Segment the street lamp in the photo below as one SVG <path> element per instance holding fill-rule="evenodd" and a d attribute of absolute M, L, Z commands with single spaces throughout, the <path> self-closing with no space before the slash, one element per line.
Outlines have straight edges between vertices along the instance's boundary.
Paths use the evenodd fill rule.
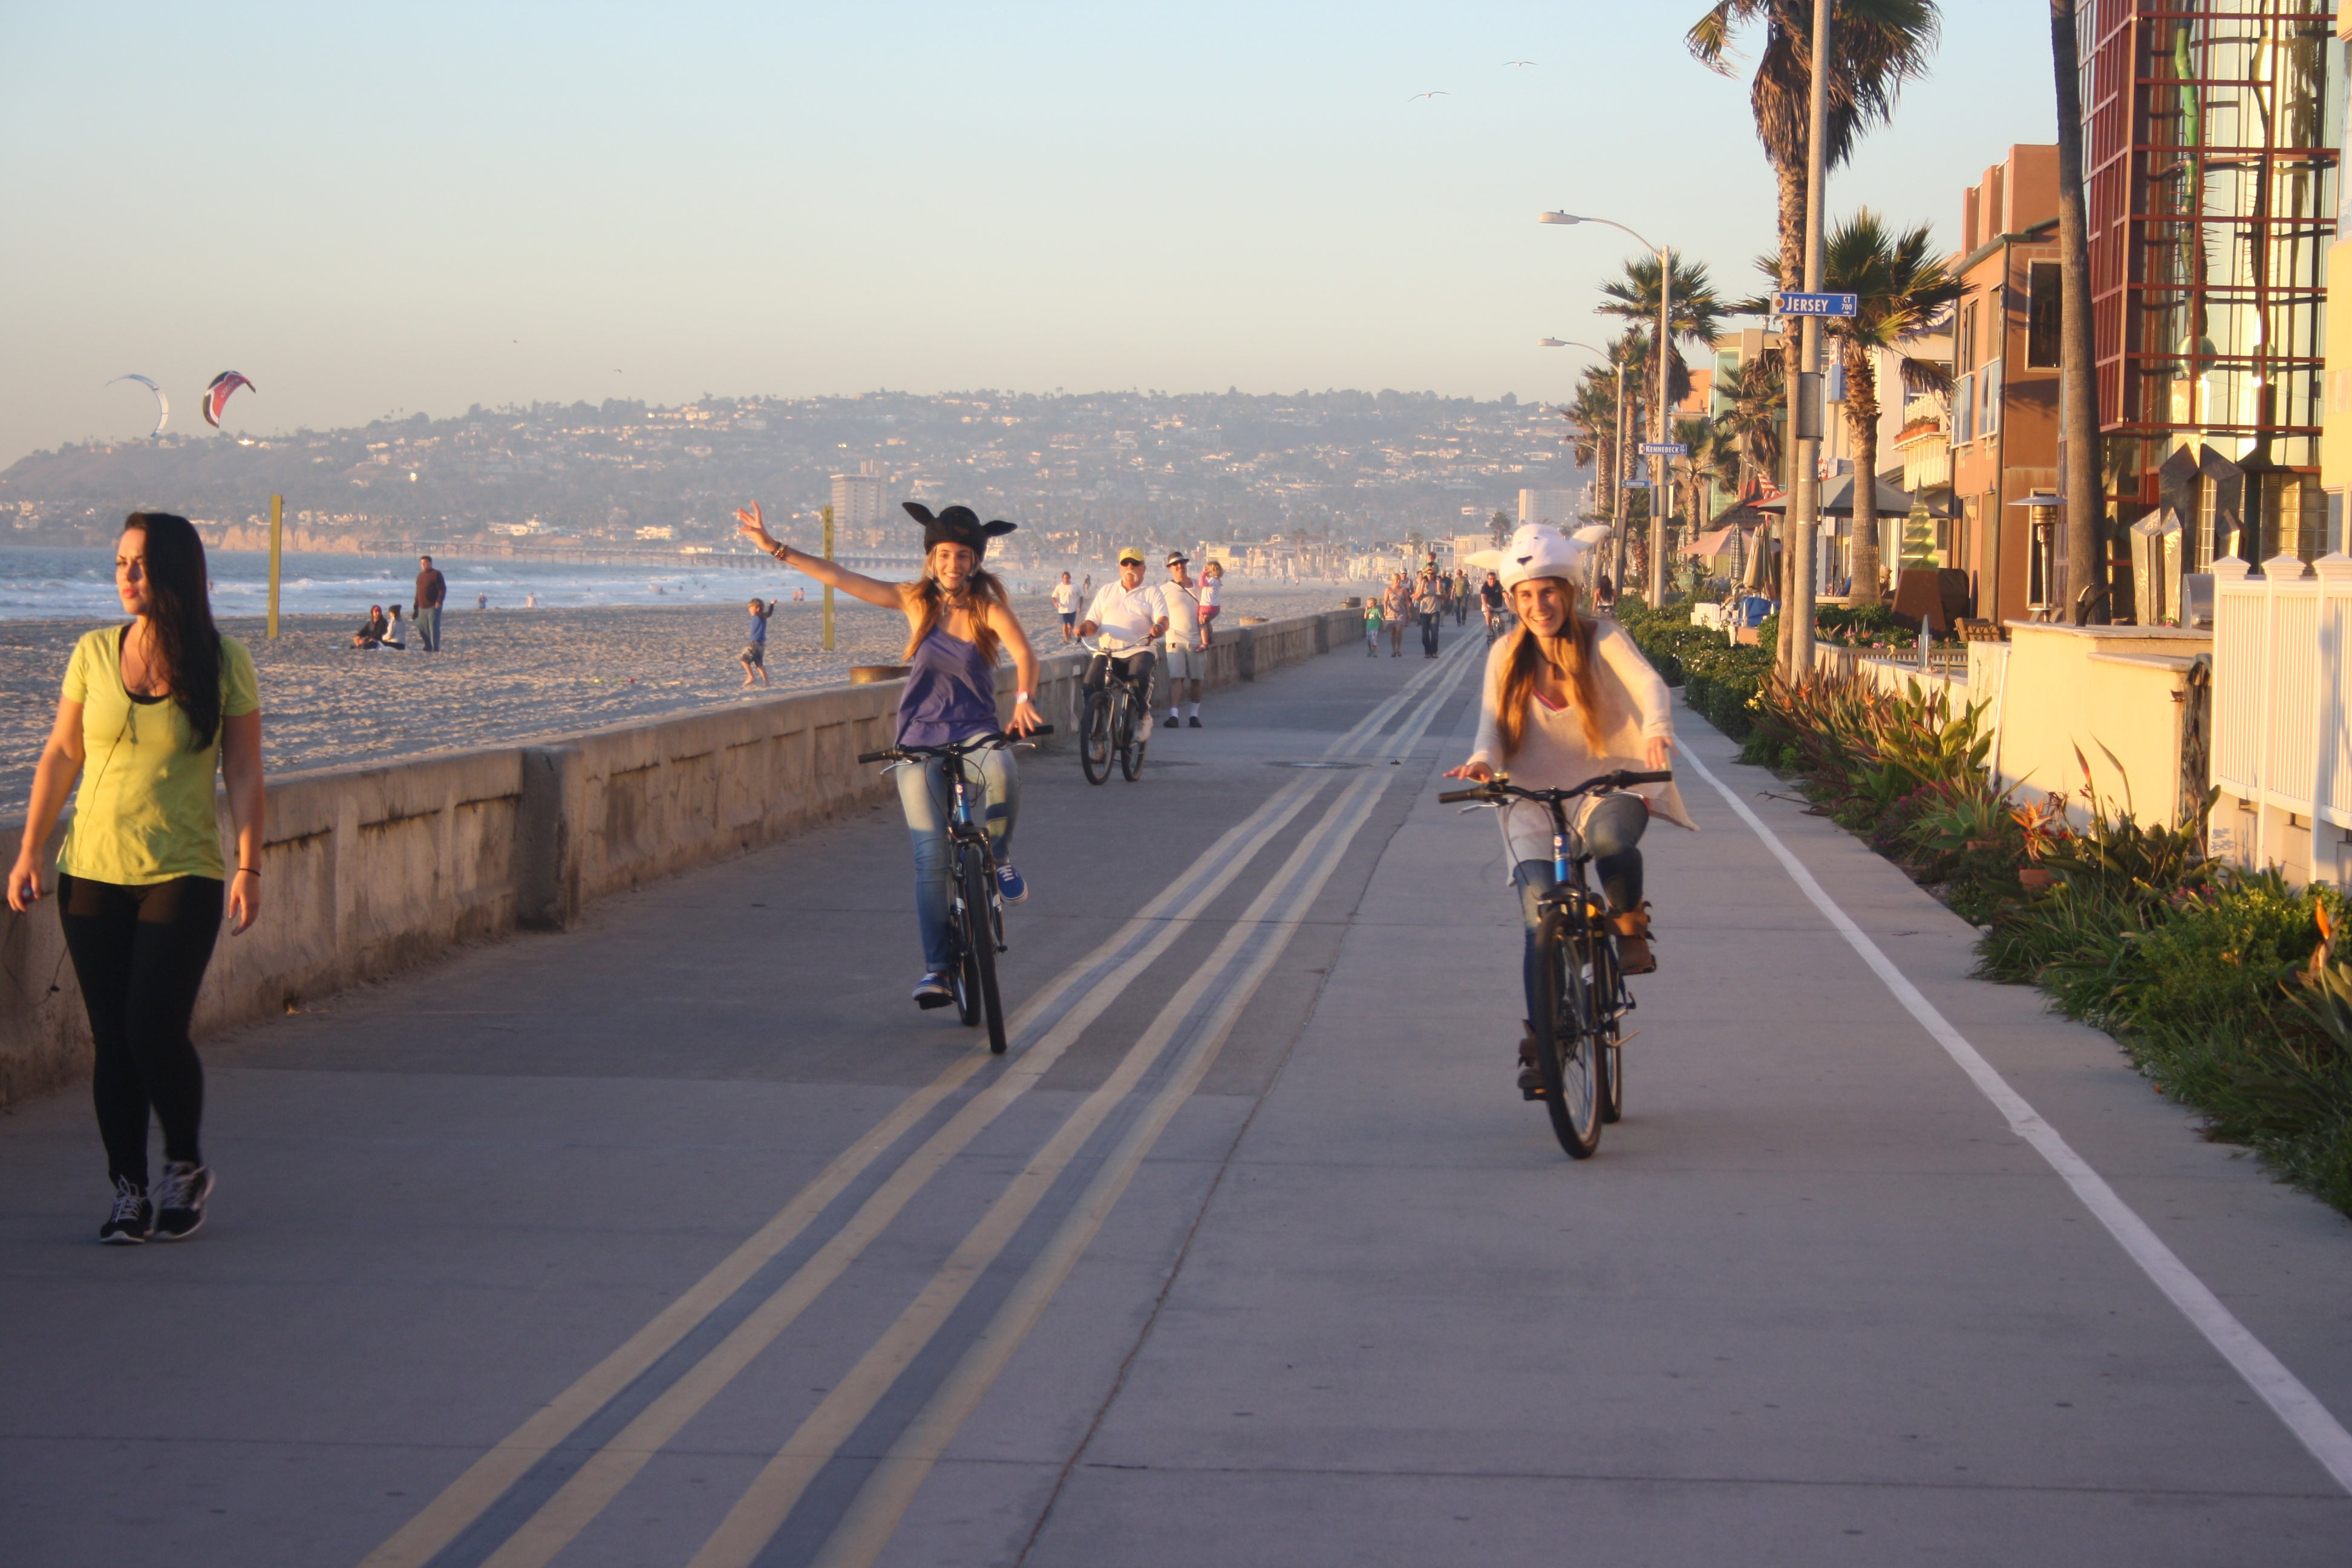
<path fill-rule="evenodd" d="M 1612 451 L 1612 522 L 1616 552 L 1612 578 L 1612 592 L 1623 590 L 1626 548 L 1624 514 L 1626 412 L 1624 395 L 1625 368 L 1621 356 L 1591 344 L 1576 341 L 1548 337 L 1538 340 L 1538 348 L 1575 347 L 1597 353 L 1612 364 L 1616 382 L 1615 405 L 1617 426 Z"/>
<path fill-rule="evenodd" d="M 1612 220 L 1555 210 L 1539 213 L 1539 225 L 1570 226 L 1591 223 L 1616 228 L 1631 237 L 1657 258 L 1660 264 L 1660 299 L 1656 349 L 1658 363 L 1658 384 L 1655 404 L 1656 443 L 1664 447 L 1670 439 L 1668 384 L 1671 336 L 1671 251 L 1654 245 L 1632 227 Z M 1665 595 L 1664 522 L 1660 508 L 1662 489 L 1656 479 L 1668 463 L 1662 456 L 1660 462 L 1651 465 L 1649 600 L 1654 608 L 1663 608 Z"/>

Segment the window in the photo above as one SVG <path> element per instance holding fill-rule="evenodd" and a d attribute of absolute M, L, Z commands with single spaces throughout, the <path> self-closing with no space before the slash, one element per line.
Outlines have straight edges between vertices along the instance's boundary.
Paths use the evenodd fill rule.
<path fill-rule="evenodd" d="M 2063 270 L 2059 263 L 2036 261 L 2029 268 L 2029 311 L 2026 365 L 2030 369 L 2054 369 L 2060 367 L 2062 346 L 2063 298 L 2062 293 Z"/>
<path fill-rule="evenodd" d="M 1978 424 L 1978 435 L 1990 436 L 1999 433 L 2000 426 L 2002 376 L 2002 360 L 1994 359 L 1984 365 L 1977 376 L 1981 402 Z"/>
<path fill-rule="evenodd" d="M 1976 405 L 1975 379 L 1973 374 L 1963 374 L 1957 381 L 1952 406 L 1954 427 L 1951 438 L 1954 445 L 1965 444 L 1974 439 Z"/>

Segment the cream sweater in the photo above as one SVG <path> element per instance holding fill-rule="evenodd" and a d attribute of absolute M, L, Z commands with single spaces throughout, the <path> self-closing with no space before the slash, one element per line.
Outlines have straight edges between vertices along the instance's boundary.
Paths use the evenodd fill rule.
<path fill-rule="evenodd" d="M 1502 759 L 1494 703 L 1498 675 L 1514 637 L 1498 638 L 1487 657 L 1475 750 L 1469 761 L 1483 762 L 1524 788 L 1566 788 L 1612 770 L 1646 770 L 1645 742 L 1652 738 L 1673 740 L 1673 715 L 1668 688 L 1626 632 L 1613 621 L 1598 621 L 1595 646 L 1603 746 L 1597 752 L 1588 743 L 1580 718 L 1573 706 L 1554 710 L 1539 698 L 1531 700 L 1519 752 L 1507 763 Z M 1499 813 L 1514 860 L 1549 859 L 1551 852 L 1549 815 L 1534 805 L 1519 802 Z M 1635 786 L 1650 804 L 1651 813 L 1696 832 L 1675 784 Z"/>

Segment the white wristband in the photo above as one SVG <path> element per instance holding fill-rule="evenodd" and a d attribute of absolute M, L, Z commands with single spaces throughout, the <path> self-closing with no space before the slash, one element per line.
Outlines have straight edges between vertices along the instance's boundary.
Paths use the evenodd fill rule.
<path fill-rule="evenodd" d="M 1018 690 L 1015 696 L 1016 704 L 1028 703 L 1031 700 L 1031 693 L 1025 690 Z"/>

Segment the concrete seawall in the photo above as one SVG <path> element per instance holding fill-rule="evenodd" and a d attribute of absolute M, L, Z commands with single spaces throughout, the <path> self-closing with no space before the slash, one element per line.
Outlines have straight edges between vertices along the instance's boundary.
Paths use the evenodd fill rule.
<path fill-rule="evenodd" d="M 562 929 L 588 900 L 782 838 L 846 809 L 894 796 L 895 785 L 856 754 L 888 744 L 900 681 L 798 693 L 527 744 L 432 754 L 409 763 L 289 773 L 269 781 L 263 921 L 243 937 L 220 939 L 197 1010 L 198 1034 L 252 1021 L 426 959 L 457 943 L 523 928 Z M 88 1023 L 50 900 L 22 916 L 0 907 L 0 1106 L 68 1084 L 88 1073 Z M 1353 642 L 1360 619 L 1341 610 L 1220 631 L 1213 639 L 1208 684 L 1226 687 Z M 1063 740 L 1076 726 L 1080 656 L 1045 654 L 1035 703 Z M 1009 665 L 999 669 L 1000 700 L 1008 707 L 1014 681 Z M 0 825 L 12 848 L 24 828 L 16 817 Z"/>

